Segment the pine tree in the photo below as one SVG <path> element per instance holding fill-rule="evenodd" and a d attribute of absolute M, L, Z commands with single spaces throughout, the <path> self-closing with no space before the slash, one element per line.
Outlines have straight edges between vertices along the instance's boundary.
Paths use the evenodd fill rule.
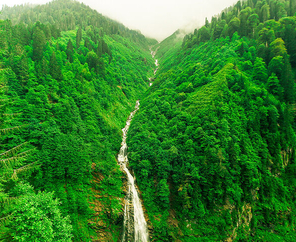
<path fill-rule="evenodd" d="M 34 29 L 33 38 L 33 60 L 38 61 L 40 61 L 42 58 L 43 53 L 43 49 L 46 43 L 46 38 L 44 33 L 37 25 Z"/>
<path fill-rule="evenodd" d="M 74 51 L 73 45 L 71 40 L 69 39 L 67 46 L 66 52 L 67 56 L 68 59 L 71 64 L 73 61 L 73 49 Z"/>
<path fill-rule="evenodd" d="M 51 56 L 49 64 L 50 70 L 50 74 L 54 79 L 58 80 L 62 80 L 63 78 L 62 71 L 61 73 L 61 68 L 58 63 L 57 61 L 55 52 L 53 52 Z"/>
<path fill-rule="evenodd" d="M 282 74 L 281 85 L 283 86 L 284 90 L 284 97 L 286 102 L 289 103 L 293 103 L 295 99 L 294 88 L 294 77 L 292 70 L 291 65 L 289 61 L 289 57 L 288 57 L 287 53 L 285 53 L 283 59 L 284 57 L 283 75 Z"/>
<path fill-rule="evenodd" d="M 80 45 L 80 43 L 82 39 L 82 29 L 80 25 L 79 27 L 76 34 L 76 48 L 78 49 Z"/>
<path fill-rule="evenodd" d="M 267 84 L 267 88 L 269 92 L 278 97 L 279 100 L 282 100 L 283 96 L 283 87 L 280 85 L 279 80 L 275 74 L 276 73 L 272 73 L 270 77 L 268 79 Z"/>
<path fill-rule="evenodd" d="M 98 42 L 98 45 L 96 53 L 99 58 L 101 57 L 103 53 L 102 45 L 102 41 L 101 38 Z"/>
<path fill-rule="evenodd" d="M 89 53 L 88 51 L 87 58 L 87 62 L 89 66 L 89 68 L 90 70 L 95 69 L 93 70 L 97 71 L 97 67 L 99 60 L 97 55 L 94 51 L 90 51 Z"/>
<path fill-rule="evenodd" d="M 270 17 L 270 8 L 268 4 L 264 4 L 261 9 L 262 18 L 262 22 L 263 22 L 267 21 Z"/>
<path fill-rule="evenodd" d="M 257 80 L 259 81 L 258 85 L 261 81 L 261 83 L 266 83 L 267 81 L 267 77 L 268 77 L 267 73 L 267 69 L 265 63 L 262 58 L 259 58 L 257 57 L 254 64 L 253 75 L 255 80 Z"/>

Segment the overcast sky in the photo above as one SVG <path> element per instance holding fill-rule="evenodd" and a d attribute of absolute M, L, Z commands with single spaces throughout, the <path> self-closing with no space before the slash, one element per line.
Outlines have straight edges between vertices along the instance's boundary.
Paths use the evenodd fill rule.
<path fill-rule="evenodd" d="M 145 35 L 151 37 L 161 40 L 167 37 L 180 28 L 185 28 L 192 30 L 197 27 L 202 26 L 206 16 L 210 20 L 212 16 L 218 14 L 225 8 L 230 6 L 238 0 L 79 0 L 82 2 L 97 10 L 98 12 L 122 23 L 129 28 L 139 30 Z M 18 4 L 23 4 L 28 2 L 38 4 L 49 2 L 48 0 L 0 0 L 0 5 L 5 4 L 11 6 Z"/>

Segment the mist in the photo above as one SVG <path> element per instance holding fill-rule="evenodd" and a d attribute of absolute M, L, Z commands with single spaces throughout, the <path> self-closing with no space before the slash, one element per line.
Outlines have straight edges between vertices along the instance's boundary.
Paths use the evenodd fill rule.
<path fill-rule="evenodd" d="M 122 23 L 126 26 L 131 29 L 139 30 L 143 34 L 148 37 L 154 38 L 160 41 L 164 39 L 173 33 L 178 29 L 184 29 L 188 32 L 192 31 L 196 28 L 200 27 L 204 24 L 206 16 L 210 20 L 212 16 L 220 13 L 224 9 L 232 5 L 238 1 L 236 0 L 166 0 L 151 0 L 147 1 L 131 0 L 83 0 L 82 2 L 104 15 L 109 17 Z M 12 0 L 4 4 L 11 6 L 18 4 L 30 3 L 37 4 L 43 4 L 50 1 L 42 0 Z"/>

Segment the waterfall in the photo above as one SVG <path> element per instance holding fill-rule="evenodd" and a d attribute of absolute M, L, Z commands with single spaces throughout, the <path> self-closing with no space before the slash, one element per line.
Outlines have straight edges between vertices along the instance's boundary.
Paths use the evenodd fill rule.
<path fill-rule="evenodd" d="M 155 58 L 156 53 L 159 48 L 159 45 L 155 51 L 152 51 L 152 47 L 150 47 L 150 52 L 153 59 Z M 155 63 L 156 69 L 154 71 L 154 76 L 155 76 L 157 71 L 158 71 L 159 66 L 158 61 L 158 59 L 155 59 Z M 150 82 L 149 86 L 151 86 L 154 84 L 151 82 L 152 80 L 151 76 L 150 79 L 149 77 Z"/>
<path fill-rule="evenodd" d="M 154 75 L 156 75 L 156 73 L 158 70 L 158 65 L 159 67 L 158 60 L 157 58 L 155 61 L 155 66 L 157 67 L 154 71 Z"/>
<path fill-rule="evenodd" d="M 126 126 L 122 129 L 123 133 L 123 137 L 120 150 L 118 156 L 118 162 L 121 167 L 121 169 L 125 171 L 127 175 L 128 181 L 128 186 L 127 193 L 125 198 L 124 219 L 124 224 L 123 231 L 122 242 L 133 242 L 131 241 L 140 242 L 148 242 L 149 240 L 147 225 L 145 219 L 140 199 L 139 198 L 134 179 L 127 167 L 128 160 L 127 155 L 127 142 L 126 144 L 127 133 L 133 117 L 136 112 L 139 108 L 140 103 L 137 101 L 134 112 L 133 110 L 130 115 L 126 123 Z"/>

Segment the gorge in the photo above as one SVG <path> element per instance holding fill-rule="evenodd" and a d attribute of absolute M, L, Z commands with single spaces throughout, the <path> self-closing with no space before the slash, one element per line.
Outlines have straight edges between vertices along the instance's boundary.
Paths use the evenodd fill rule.
<path fill-rule="evenodd" d="M 160 43 L 100 14 L 82 3 L 71 0 L 56 0 L 43 5 L 3 6 L 0 15 L 0 99 L 0 240 L 5 242 L 18 241 L 92 241 L 96 242 L 123 241 L 295 241 L 296 235 L 296 120 L 295 104 L 296 42 L 296 0 L 241 0 L 205 22 L 204 26 L 184 35 L 184 30 L 178 30 Z"/>

